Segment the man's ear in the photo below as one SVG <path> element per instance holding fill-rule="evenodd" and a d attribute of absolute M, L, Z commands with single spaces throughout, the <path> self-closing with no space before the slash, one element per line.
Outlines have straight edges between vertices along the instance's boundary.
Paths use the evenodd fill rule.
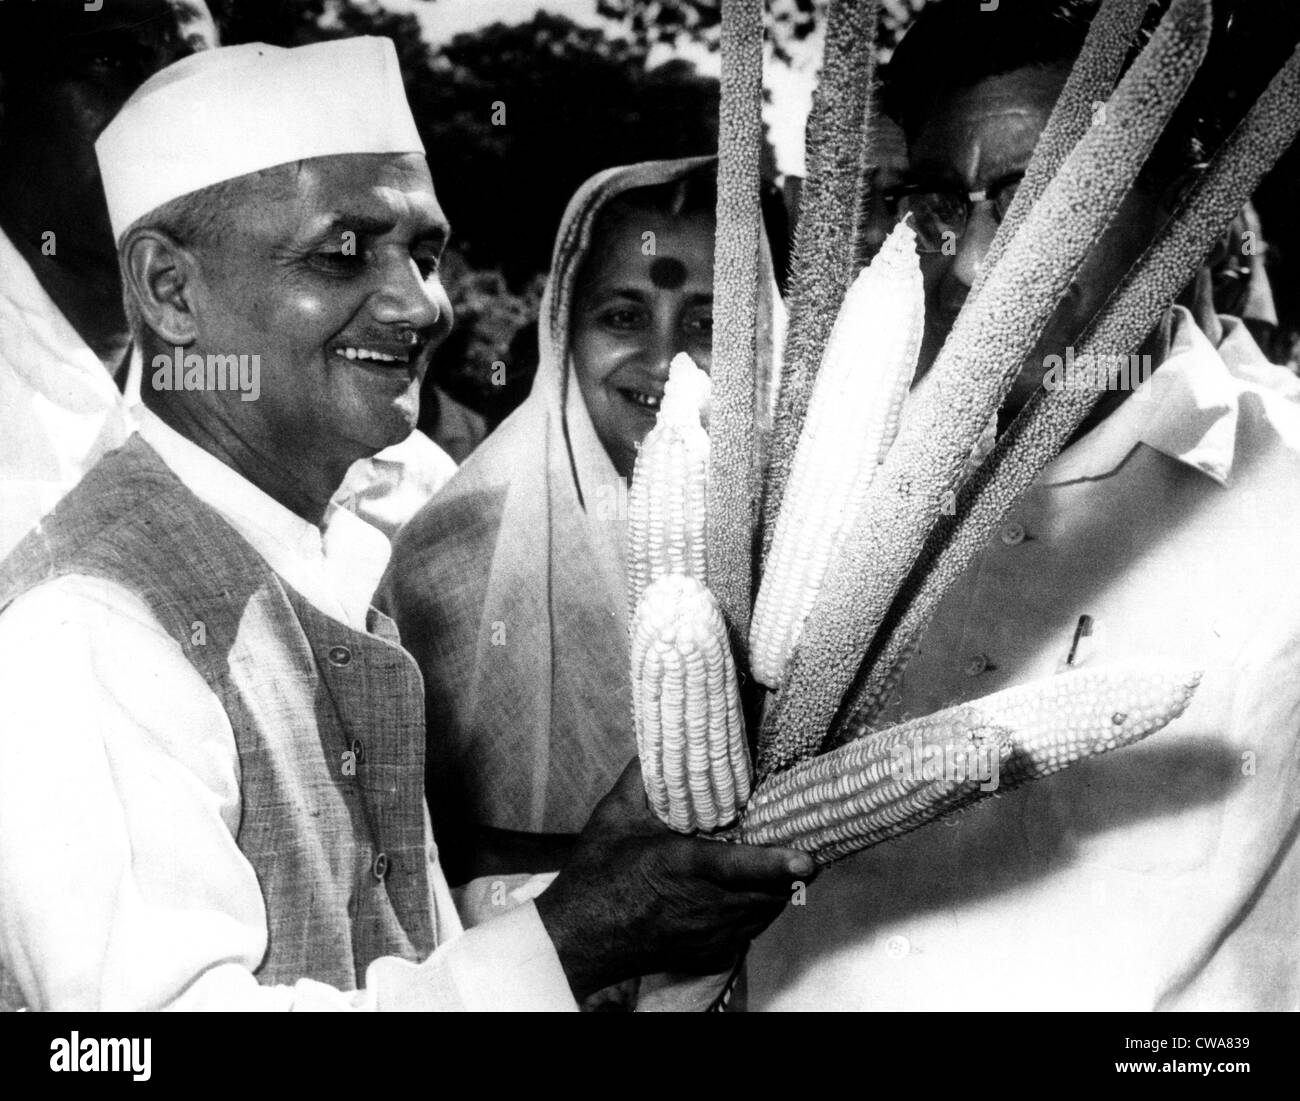
<path fill-rule="evenodd" d="M 197 339 L 197 325 L 193 305 L 198 282 L 198 269 L 192 253 L 164 231 L 146 227 L 133 230 L 124 245 L 123 273 L 128 293 L 132 295 L 146 324 L 165 345 L 189 346 Z"/>

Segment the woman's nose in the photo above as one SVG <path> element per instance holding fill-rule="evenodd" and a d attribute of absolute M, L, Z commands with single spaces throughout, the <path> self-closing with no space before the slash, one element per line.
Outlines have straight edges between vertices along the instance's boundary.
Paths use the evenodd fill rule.
<path fill-rule="evenodd" d="M 644 348 L 647 368 L 655 378 L 664 380 L 668 377 L 671 361 L 678 352 L 684 350 L 683 344 L 674 327 L 663 325 L 655 325 Z"/>

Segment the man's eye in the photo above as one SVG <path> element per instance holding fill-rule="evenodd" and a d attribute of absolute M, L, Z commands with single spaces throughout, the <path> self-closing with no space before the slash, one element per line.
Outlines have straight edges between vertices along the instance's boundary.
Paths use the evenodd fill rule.
<path fill-rule="evenodd" d="M 1008 212 L 1023 180 L 1023 176 L 1014 179 L 1002 186 L 994 195 L 990 196 L 994 203 L 996 219 L 1000 225 Z"/>
<path fill-rule="evenodd" d="M 423 279 L 428 280 L 440 270 L 440 256 L 436 254 L 417 254 L 413 258 Z"/>
<path fill-rule="evenodd" d="M 344 272 L 349 271 L 360 265 L 361 259 L 354 250 L 322 250 L 313 254 L 313 260 L 322 267 L 332 271 Z"/>
<path fill-rule="evenodd" d="M 145 75 L 140 58 L 130 51 L 120 50 L 113 50 L 83 55 L 79 65 L 82 72 L 90 76 L 137 79 L 143 80 Z"/>

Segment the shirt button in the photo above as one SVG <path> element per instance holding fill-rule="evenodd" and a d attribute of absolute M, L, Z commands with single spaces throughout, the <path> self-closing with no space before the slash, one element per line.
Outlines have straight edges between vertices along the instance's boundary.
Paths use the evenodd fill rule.
<path fill-rule="evenodd" d="M 352 654 L 349 648 L 345 646 L 339 645 L 331 648 L 328 652 L 328 659 L 331 664 L 340 667 L 348 665 L 352 658 Z"/>
<path fill-rule="evenodd" d="M 977 655 L 972 657 L 965 668 L 965 674 L 971 677 L 978 676 L 985 672 L 988 668 L 989 663 L 987 658 L 983 655 Z"/>
<path fill-rule="evenodd" d="M 1005 545 L 1014 546 L 1019 544 L 1024 541 L 1026 534 L 1024 527 L 1021 524 L 1013 522 L 1005 526 L 1002 530 L 1000 536 L 1001 540 Z"/>
<path fill-rule="evenodd" d="M 355 762 L 359 764 L 364 760 L 365 752 L 363 743 L 358 739 L 354 739 L 350 748 Z"/>
<path fill-rule="evenodd" d="M 388 871 L 389 860 L 385 852 L 379 852 L 375 857 L 372 864 L 372 874 L 377 881 L 383 881 Z"/>

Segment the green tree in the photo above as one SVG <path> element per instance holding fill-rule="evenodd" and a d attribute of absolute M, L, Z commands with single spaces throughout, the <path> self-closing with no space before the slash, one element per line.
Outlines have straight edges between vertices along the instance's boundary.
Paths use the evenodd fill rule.
<path fill-rule="evenodd" d="M 622 25 L 638 44 L 674 43 L 683 38 L 706 45 L 711 49 L 718 49 L 721 17 L 721 0 L 598 0 L 597 7 L 600 14 Z M 774 57 L 779 61 L 790 61 L 793 47 L 809 38 L 824 18 L 828 0 L 769 0 L 766 9 L 767 30 Z M 882 0 L 881 49 L 887 54 L 928 0 Z"/>

